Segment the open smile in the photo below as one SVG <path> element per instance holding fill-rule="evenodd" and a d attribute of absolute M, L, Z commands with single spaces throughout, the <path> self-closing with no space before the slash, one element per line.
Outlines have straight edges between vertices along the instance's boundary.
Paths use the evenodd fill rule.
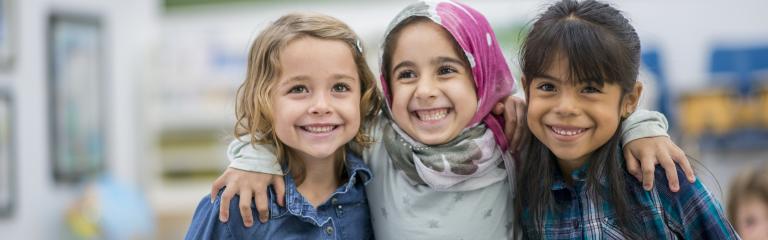
<path fill-rule="evenodd" d="M 451 112 L 451 108 L 438 108 L 434 109 L 420 110 L 413 111 L 410 113 L 421 121 L 430 122 L 439 121 L 445 119 L 450 112 Z"/>
<path fill-rule="evenodd" d="M 548 129 L 553 133 L 556 139 L 563 141 L 572 141 L 578 138 L 583 135 L 586 131 L 591 128 L 582 128 L 566 126 L 561 126 L 547 125 Z"/>
<path fill-rule="evenodd" d="M 305 132 L 315 135 L 325 135 L 330 133 L 334 131 L 340 127 L 342 125 L 334 124 L 311 124 L 313 125 L 309 125 L 299 126 L 299 128 Z"/>

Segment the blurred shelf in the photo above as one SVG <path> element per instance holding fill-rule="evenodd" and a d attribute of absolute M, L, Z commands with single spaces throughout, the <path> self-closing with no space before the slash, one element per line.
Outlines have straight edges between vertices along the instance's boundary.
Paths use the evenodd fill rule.
<path fill-rule="evenodd" d="M 153 210 L 159 215 L 192 215 L 198 204 L 205 195 L 209 193 L 211 185 L 215 179 L 210 178 L 205 179 L 178 181 L 163 181 L 153 185 L 148 191 L 148 197 Z"/>

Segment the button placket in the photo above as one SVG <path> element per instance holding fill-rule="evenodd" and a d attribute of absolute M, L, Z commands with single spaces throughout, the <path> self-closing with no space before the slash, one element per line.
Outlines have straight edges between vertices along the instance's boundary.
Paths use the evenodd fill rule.
<path fill-rule="evenodd" d="M 335 209 L 336 214 L 339 218 L 343 216 L 343 209 L 342 205 L 339 205 L 338 202 L 337 198 L 332 198 L 331 202 L 333 206 Z"/>

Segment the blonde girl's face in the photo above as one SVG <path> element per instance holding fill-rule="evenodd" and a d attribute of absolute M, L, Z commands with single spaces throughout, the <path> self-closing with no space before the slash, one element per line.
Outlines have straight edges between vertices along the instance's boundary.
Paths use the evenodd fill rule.
<path fill-rule="evenodd" d="M 561 167 L 573 170 L 583 165 L 592 152 L 596 150 L 608 141 L 614 134 L 619 126 L 620 116 L 627 111 L 631 111 L 637 102 L 634 91 L 625 95 L 623 102 L 621 89 L 619 85 L 606 83 L 602 86 L 581 83 L 573 84 L 573 80 L 568 79 L 568 61 L 562 57 L 555 60 L 550 68 L 541 76 L 535 76 L 526 88 L 528 96 L 528 114 L 527 121 L 529 128 L 533 135 L 551 150 L 559 160 Z M 636 86 L 637 96 L 642 89 Z"/>
<path fill-rule="evenodd" d="M 361 87 L 356 65 L 349 45 L 339 40 L 325 40 L 312 37 L 302 37 L 289 43 L 279 57 L 282 71 L 272 91 L 271 99 L 273 104 L 274 130 L 279 140 L 288 146 L 302 159 L 328 159 L 355 136 L 361 125 L 360 114 Z"/>
<path fill-rule="evenodd" d="M 737 206 L 735 217 L 735 227 L 739 235 L 745 240 L 768 239 L 768 203 L 757 197 L 752 196 L 738 200 L 741 203 Z"/>
<path fill-rule="evenodd" d="M 389 84 L 392 97 L 391 108 L 394 120 L 409 136 L 422 143 L 432 145 L 445 143 L 457 137 L 462 130 L 468 126 L 477 109 L 477 98 L 473 79 L 469 68 L 462 56 L 456 54 L 449 35 L 442 27 L 432 22 L 415 22 L 401 29 L 392 57 L 392 68 L 389 73 L 391 77 Z"/>

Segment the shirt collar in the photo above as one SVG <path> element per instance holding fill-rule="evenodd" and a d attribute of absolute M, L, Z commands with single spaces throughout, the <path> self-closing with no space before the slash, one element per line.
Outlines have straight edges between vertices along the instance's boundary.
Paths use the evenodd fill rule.
<path fill-rule="evenodd" d="M 584 164 L 580 167 L 576 169 L 571 173 L 571 177 L 577 185 L 586 183 L 587 175 L 589 168 L 591 159 Z M 567 185 L 563 176 L 562 172 L 558 166 L 555 163 L 553 166 L 554 180 L 551 186 L 551 190 L 555 191 L 560 190 L 567 188 Z M 625 160 L 622 153 L 622 148 L 619 147 L 617 151 L 618 160 L 620 161 L 620 167 L 623 168 L 625 167 Z M 600 185 L 604 187 L 608 187 L 608 177 L 605 175 L 601 175 L 599 178 Z"/>
<path fill-rule="evenodd" d="M 283 166 L 285 174 L 284 178 L 285 182 L 285 206 L 288 212 L 293 215 L 304 218 L 308 221 L 312 222 L 318 226 L 325 224 L 331 218 L 322 218 L 315 212 L 313 208 L 298 191 L 296 183 L 286 167 L 288 166 Z M 372 179 L 372 174 L 370 170 L 360 157 L 351 151 L 347 150 L 346 155 L 345 169 L 348 177 L 347 181 L 338 187 L 331 197 L 349 192 L 357 183 L 361 181 L 363 185 L 367 185 Z M 273 202 L 271 207 L 274 207 L 275 212 L 280 212 L 278 206 Z"/>

